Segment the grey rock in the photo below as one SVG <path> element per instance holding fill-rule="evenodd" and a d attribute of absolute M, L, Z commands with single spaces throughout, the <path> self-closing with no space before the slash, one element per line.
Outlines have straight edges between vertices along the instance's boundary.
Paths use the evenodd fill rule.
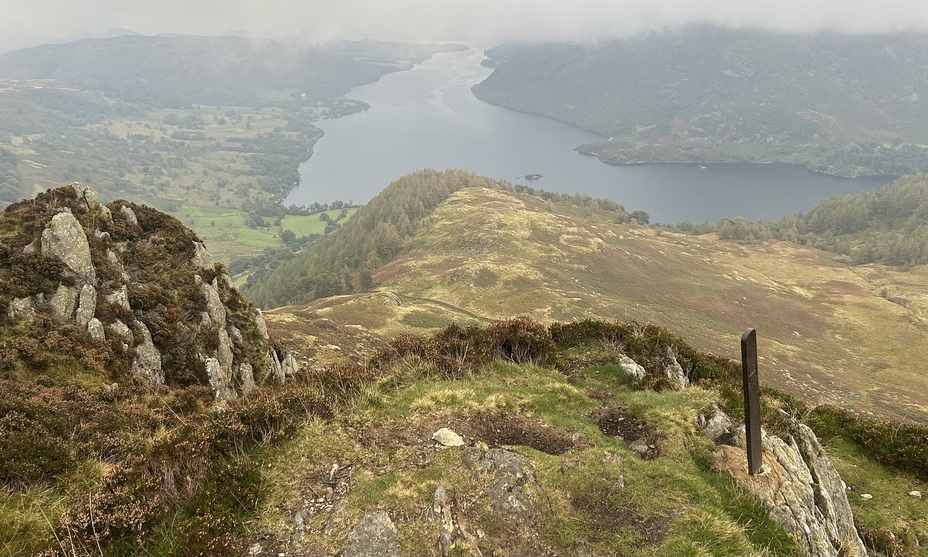
<path fill-rule="evenodd" d="M 195 253 L 192 259 L 192 264 L 197 268 L 204 268 L 213 269 L 215 264 L 212 256 L 202 242 L 194 242 Z"/>
<path fill-rule="evenodd" d="M 205 283 L 201 284 L 200 289 L 206 301 L 207 311 L 210 318 L 211 325 L 224 330 L 226 326 L 226 309 L 222 302 L 214 280 L 214 284 Z"/>
<path fill-rule="evenodd" d="M 84 206 L 89 210 L 95 210 L 101 207 L 100 199 L 98 193 L 92 188 L 79 182 L 70 184 L 77 194 L 79 199 L 80 199 L 84 202 Z"/>
<path fill-rule="evenodd" d="M 8 308 L 8 314 L 10 318 L 23 317 L 29 320 L 34 319 L 36 315 L 35 303 L 33 297 L 27 297 L 23 298 L 14 298 L 11 302 Z"/>
<path fill-rule="evenodd" d="M 644 368 L 638 364 L 632 359 L 624 355 L 620 359 L 619 364 L 626 374 L 630 376 L 637 381 L 643 380 L 646 376 L 646 372 Z"/>
<path fill-rule="evenodd" d="M 604 458 L 604 462 L 607 466 L 605 471 L 606 475 L 606 479 L 611 484 L 621 488 L 625 488 L 624 473 L 624 461 L 620 453 L 609 453 Z M 611 469 L 617 470 L 614 473 Z"/>
<path fill-rule="evenodd" d="M 763 458 L 763 473 L 751 476 L 747 472 L 744 432 L 742 425 L 733 438 L 737 446 L 725 445 L 717 446 L 713 454 L 713 460 L 718 468 L 730 474 L 740 486 L 753 493 L 767 505 L 770 515 L 792 533 L 803 553 L 822 557 L 862 557 L 868 554 L 853 524 L 853 517 L 844 489 L 844 485 L 812 431 L 800 424 L 794 427 L 789 444 L 778 437 L 762 434 Z"/>
<path fill-rule="evenodd" d="M 92 339 L 99 341 L 105 341 L 106 337 L 104 327 L 101 321 L 94 317 L 89 320 L 86 327 L 88 332 Z"/>
<path fill-rule="evenodd" d="M 59 285 L 58 289 L 49 300 L 49 304 L 53 314 L 59 321 L 70 321 L 74 315 L 78 305 L 79 291 L 77 288 L 63 285 Z"/>
<path fill-rule="evenodd" d="M 230 338 L 226 330 L 223 329 L 218 332 L 219 340 L 219 346 L 217 350 L 217 359 L 230 378 L 233 362 L 233 346 Z"/>
<path fill-rule="evenodd" d="M 448 555 L 453 545 L 455 536 L 456 526 L 452 512 L 452 505 L 446 489 L 441 485 L 437 485 L 433 500 L 433 506 L 432 510 L 434 514 L 439 520 L 439 545 L 442 557 L 444 557 Z"/>
<path fill-rule="evenodd" d="M 293 376 L 299 371 L 300 367 L 297 362 L 293 353 L 288 353 L 281 365 L 284 378 Z"/>
<path fill-rule="evenodd" d="M 232 385 L 232 378 L 230 373 L 220 363 L 216 358 L 207 358 L 205 361 L 206 372 L 211 386 L 217 399 L 223 401 L 231 400 L 237 397 Z"/>
<path fill-rule="evenodd" d="M 66 210 L 55 215 L 42 233 L 41 240 L 41 250 L 43 254 L 55 257 L 62 261 L 70 273 L 81 283 L 93 283 L 96 279 L 94 268 L 92 264 L 89 246 L 84 230 L 78 221 L 70 211 Z"/>
<path fill-rule="evenodd" d="M 120 306 L 131 311 L 128 294 L 128 287 L 123 283 L 118 289 L 106 295 L 105 294 L 105 299 L 108 303 Z"/>
<path fill-rule="evenodd" d="M 528 458 L 507 450 L 495 448 L 484 451 L 476 447 L 465 447 L 462 461 L 469 468 L 494 477 L 495 481 L 491 482 L 489 493 L 491 500 L 496 508 L 516 518 L 523 523 L 529 523 L 535 516 L 534 498 L 540 491 L 531 462 Z"/>
<path fill-rule="evenodd" d="M 629 448 L 635 452 L 641 457 L 644 458 L 648 455 L 650 451 L 650 447 L 646 439 L 641 438 L 634 441 L 629 444 Z"/>
<path fill-rule="evenodd" d="M 75 318 L 77 324 L 82 327 L 86 327 L 90 320 L 94 317 L 96 310 L 97 293 L 95 288 L 90 284 L 84 284 L 80 290 Z"/>
<path fill-rule="evenodd" d="M 465 445 L 463 438 L 451 429 L 447 428 L 441 428 L 432 434 L 431 439 L 443 447 L 457 447 Z"/>
<path fill-rule="evenodd" d="M 136 326 L 141 332 L 143 338 L 140 343 L 136 346 L 136 358 L 132 366 L 132 373 L 156 385 L 160 385 L 164 383 L 164 375 L 161 365 L 161 355 L 157 348 L 154 346 L 150 332 L 143 322 L 137 321 Z"/>
<path fill-rule="evenodd" d="M 262 380 L 266 382 L 272 382 L 278 384 L 282 384 L 286 381 L 281 363 L 275 350 L 270 349 L 267 356 L 268 364 L 268 373 Z"/>
<path fill-rule="evenodd" d="M 723 436 L 731 433 L 734 427 L 734 423 L 726 413 L 716 406 L 712 415 L 707 418 L 701 416 L 698 425 L 705 437 L 713 441 L 717 440 Z"/>
<path fill-rule="evenodd" d="M 36 240 L 27 245 L 23 249 L 23 253 L 28 254 L 36 254 L 40 253 L 41 246 L 39 240 Z"/>
<path fill-rule="evenodd" d="M 228 333 L 231 338 L 235 343 L 244 344 L 244 338 L 240 330 L 235 326 L 230 324 L 227 328 Z"/>
<path fill-rule="evenodd" d="M 374 511 L 366 513 L 359 523 L 349 531 L 348 536 L 342 548 L 342 557 L 401 557 L 401 549 L 398 541 L 396 528 L 386 511 Z"/>
<path fill-rule="evenodd" d="M 254 319 L 257 328 L 259 333 L 264 340 L 269 339 L 269 336 L 267 327 L 266 322 L 260 309 L 255 308 Z"/>
<path fill-rule="evenodd" d="M 119 210 L 121 215 L 123 219 L 137 226 L 138 226 L 138 222 L 137 217 L 133 210 L 127 205 L 122 205 Z"/>
<path fill-rule="evenodd" d="M 664 367 L 664 372 L 671 386 L 675 390 L 682 390 L 689 386 L 689 382 L 685 372 L 672 351 L 668 346 L 666 352 L 668 358 L 672 361 Z"/>
<path fill-rule="evenodd" d="M 239 365 L 239 379 L 242 386 L 241 389 L 243 394 L 246 394 L 255 388 L 256 385 L 254 377 L 253 368 L 251 364 L 246 362 Z"/>

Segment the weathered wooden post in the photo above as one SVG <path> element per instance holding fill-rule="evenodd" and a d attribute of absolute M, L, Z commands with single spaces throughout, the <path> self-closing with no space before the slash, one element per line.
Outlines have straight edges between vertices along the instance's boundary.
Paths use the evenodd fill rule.
<path fill-rule="evenodd" d="M 756 333 L 755 329 L 749 327 L 742 336 L 741 343 L 745 424 L 747 449 L 748 471 L 751 476 L 758 473 L 762 465 L 759 388 Z"/>

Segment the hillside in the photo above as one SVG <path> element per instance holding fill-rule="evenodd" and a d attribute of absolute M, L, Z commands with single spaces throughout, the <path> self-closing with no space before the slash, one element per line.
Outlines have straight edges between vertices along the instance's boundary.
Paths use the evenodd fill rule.
<path fill-rule="evenodd" d="M 0 56 L 0 79 L 21 80 L 48 80 L 98 90 L 124 98 L 141 100 L 178 107 L 193 104 L 248 106 L 284 104 L 295 93 L 317 99 L 336 97 L 358 85 L 375 81 L 383 74 L 404 68 L 448 47 L 442 45 L 385 43 L 373 41 L 338 41 L 326 47 L 308 46 L 296 42 L 228 36 L 131 35 L 102 39 L 85 39 L 63 44 L 52 44 L 11 51 Z"/>
<path fill-rule="evenodd" d="M 772 389 L 764 390 L 765 475 L 747 476 L 739 422 L 742 410 L 736 363 L 697 350 L 682 338 L 653 325 L 582 320 L 544 324 L 526 318 L 496 322 L 445 301 L 383 291 L 320 300 L 310 308 L 283 308 L 268 315 L 273 348 L 260 315 L 237 292 L 194 235 L 172 218 L 127 200 L 102 205 L 93 189 L 74 183 L 6 208 L 0 226 L 0 555 L 186 555 L 190 556 L 547 554 L 552 555 L 903 555 L 922 555 L 928 531 L 918 494 L 927 489 L 928 429 L 909 424 L 862 419 L 838 408 L 814 406 Z M 589 280 L 576 256 L 604 246 L 587 235 L 613 227 L 648 241 L 649 231 L 611 222 L 627 220 L 625 212 L 544 199 L 461 172 L 423 173 L 419 179 L 458 181 L 459 187 L 422 214 L 399 256 L 372 275 L 375 281 L 416 280 L 415 265 L 445 282 L 432 246 L 453 259 L 443 298 L 487 310 L 459 293 L 473 291 L 473 278 L 494 294 L 514 276 L 546 261 L 568 262 L 571 281 Z M 446 235 L 476 209 L 493 234 Z M 566 276 L 547 266 L 552 282 L 534 290 L 540 303 L 552 304 Z M 397 337 L 403 329 L 436 330 L 451 317 L 485 326 L 450 326 L 431 336 Z M 524 238 L 518 263 L 505 236 L 514 231 Z M 553 225 L 565 235 L 557 243 L 536 243 Z M 553 304 L 552 314 L 569 315 L 569 304 Z M 477 261 L 483 270 L 469 273 L 465 261 Z"/>
<path fill-rule="evenodd" d="M 614 164 L 649 162 L 785 162 L 803 165 L 815 171 L 845 176 L 896 175 L 928 170 L 928 130 L 924 125 L 928 111 L 928 82 L 922 70 L 928 62 L 928 37 L 914 34 L 870 35 L 844 35 L 824 33 L 805 35 L 694 26 L 677 32 L 665 32 L 589 46 L 559 44 L 505 45 L 486 51 L 495 72 L 472 89 L 479 98 L 505 107 L 544 115 L 603 136 L 608 139 L 579 149 Z"/>
<path fill-rule="evenodd" d="M 545 322 L 597 318 L 658 324 L 715 354 L 737 359 L 738 339 L 744 328 L 755 327 L 759 330 L 764 384 L 797 394 L 807 401 L 837 403 L 867 414 L 927 421 L 928 409 L 921 366 L 928 341 L 922 287 L 925 283 L 923 268 L 904 274 L 879 264 L 853 267 L 827 258 L 815 250 L 776 240 L 747 245 L 718 240 L 714 235 L 689 236 L 614 222 L 624 214 L 516 193 L 508 184 L 477 181 L 456 191 L 420 221 L 392 260 L 371 273 L 375 291 L 320 300 L 306 307 L 284 308 L 268 313 L 269 325 L 285 343 L 288 337 L 311 343 L 316 359 L 341 363 L 364 360 L 349 337 L 335 349 L 310 339 L 318 334 L 300 318 L 309 316 L 389 340 L 399 333 L 432 333 L 451 322 L 480 324 L 523 314 Z M 909 302 L 904 306 L 885 298 L 886 289 Z"/>

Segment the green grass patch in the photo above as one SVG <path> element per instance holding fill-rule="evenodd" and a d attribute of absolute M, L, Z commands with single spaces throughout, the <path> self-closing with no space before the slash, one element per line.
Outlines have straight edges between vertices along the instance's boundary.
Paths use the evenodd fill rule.
<path fill-rule="evenodd" d="M 282 219 L 281 226 L 281 230 L 291 230 L 297 237 L 308 236 L 312 234 L 323 234 L 328 223 L 320 218 L 321 213 L 316 213 L 307 216 L 299 215 L 287 215 Z M 357 212 L 357 208 L 348 209 L 346 217 L 338 221 L 338 224 L 343 225 L 353 215 Z M 324 212 L 334 221 L 339 215 L 342 210 L 332 210 Z"/>

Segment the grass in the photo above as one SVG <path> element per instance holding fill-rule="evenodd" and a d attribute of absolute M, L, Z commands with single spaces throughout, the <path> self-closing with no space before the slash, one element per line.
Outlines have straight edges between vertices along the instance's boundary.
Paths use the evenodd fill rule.
<path fill-rule="evenodd" d="M 403 300 L 432 299 L 492 320 L 526 315 L 544 322 L 576 320 L 589 317 L 656 324 L 688 339 L 702 350 L 733 359 L 739 358 L 739 336 L 746 327 L 758 328 L 762 384 L 800 396 L 808 402 L 844 405 L 866 415 L 927 422 L 928 392 L 919 362 L 928 360 L 928 329 L 923 320 L 928 303 L 922 292 L 928 283 L 924 268 L 902 273 L 874 266 L 852 267 L 826 259 L 814 251 L 778 241 L 748 246 L 719 241 L 713 236 L 693 237 L 616 224 L 612 213 L 558 203 L 548 206 L 538 199 L 501 190 L 466 188 L 456 192 L 434 211 L 426 226 L 410 239 L 411 252 L 375 272 L 374 280 L 383 291 L 397 292 Z M 428 322 L 409 315 L 409 304 L 390 307 L 393 317 L 383 316 L 373 330 L 388 338 L 401 333 L 418 334 Z M 363 314 L 348 311 L 337 314 L 343 324 L 363 324 Z M 910 301 L 906 307 L 878 296 L 883 289 Z M 364 307 L 363 296 L 343 303 Z M 482 223 L 478 234 L 472 223 Z"/>
<path fill-rule="evenodd" d="M 320 218 L 321 213 L 314 214 L 305 216 L 301 215 L 287 215 L 282 219 L 281 230 L 291 230 L 297 237 L 308 236 L 312 234 L 323 234 L 328 223 Z M 333 221 L 340 216 L 341 210 L 324 211 Z M 341 225 L 358 210 L 353 208 L 348 210 L 346 218 L 338 221 Z"/>

